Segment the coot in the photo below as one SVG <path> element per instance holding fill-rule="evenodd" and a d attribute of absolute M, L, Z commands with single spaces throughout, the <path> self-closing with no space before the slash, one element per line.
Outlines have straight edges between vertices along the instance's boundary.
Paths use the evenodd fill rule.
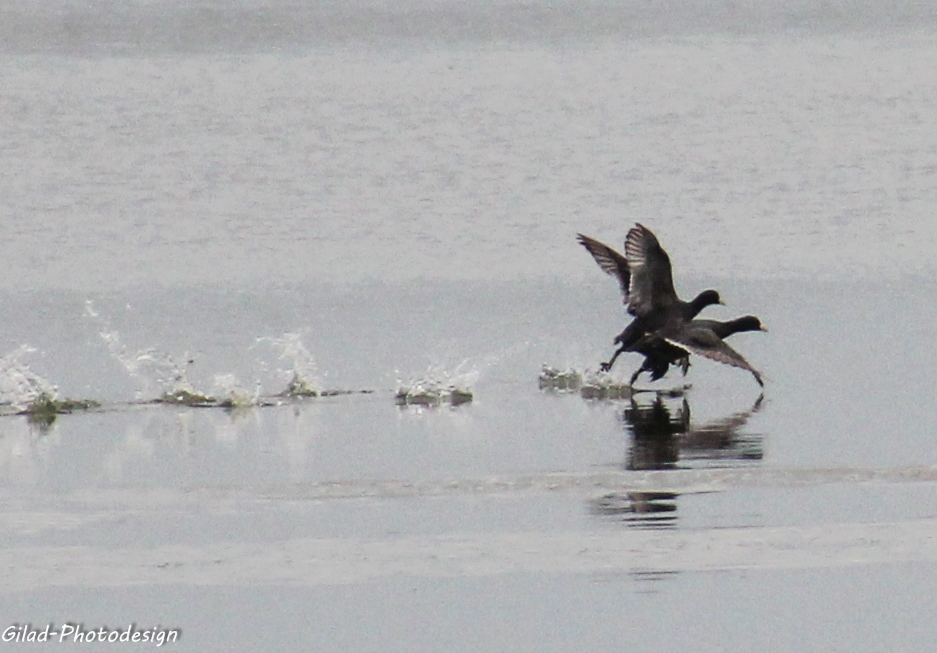
<path fill-rule="evenodd" d="M 678 298 L 673 284 L 671 263 L 669 257 L 650 230 L 639 223 L 628 232 L 625 243 L 625 257 L 608 246 L 582 234 L 578 234 L 578 240 L 592 255 L 601 268 L 619 281 L 628 313 L 636 317 L 614 341 L 620 346 L 609 361 L 600 365 L 604 371 L 610 370 L 619 355 L 627 351 L 636 351 L 635 346 L 644 336 L 663 330 L 676 333 L 680 327 L 694 318 L 706 306 L 722 303 L 716 290 L 705 290 L 688 303 Z"/>
<path fill-rule="evenodd" d="M 744 369 L 751 372 L 760 386 L 764 386 L 763 380 L 760 373 L 755 369 L 736 351 L 719 338 L 712 329 L 695 326 L 692 322 L 672 331 L 664 330 L 658 334 L 665 341 L 686 352 L 700 355 L 716 361 Z"/>
<path fill-rule="evenodd" d="M 646 336 L 634 346 L 633 350 L 645 355 L 645 361 L 632 377 L 629 383 L 634 384 L 641 373 L 646 371 L 651 373 L 651 380 L 655 381 L 664 376 L 672 364 L 682 364 L 684 375 L 689 367 L 688 354 L 694 353 L 751 371 L 758 383 L 763 386 L 761 375 L 737 352 L 728 345 L 724 343 L 723 339 L 736 333 L 755 330 L 768 331 L 757 317 L 749 315 L 723 322 L 712 320 L 694 320 L 673 331 L 664 330 Z"/>

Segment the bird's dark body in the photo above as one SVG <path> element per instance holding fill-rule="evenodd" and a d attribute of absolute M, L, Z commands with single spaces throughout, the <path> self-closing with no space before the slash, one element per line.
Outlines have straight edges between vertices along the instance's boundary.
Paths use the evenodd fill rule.
<path fill-rule="evenodd" d="M 579 241 L 591 254 L 602 269 L 619 280 L 627 310 L 635 319 L 614 339 L 618 347 L 609 361 L 601 365 L 602 370 L 609 371 L 620 354 L 631 351 L 644 355 L 644 362 L 631 379 L 632 384 L 642 372 L 650 372 L 653 381 L 666 375 L 671 364 L 681 363 L 685 375 L 689 366 L 688 355 L 694 353 L 752 372 L 759 384 L 763 384 L 760 374 L 750 366 L 744 358 L 723 342 L 722 338 L 737 332 L 765 328 L 757 318 L 749 316 L 726 322 L 694 319 L 705 307 L 722 302 L 716 290 L 705 290 L 688 303 L 679 299 L 674 289 L 670 259 L 652 232 L 642 225 L 638 224 L 628 232 L 625 244 L 625 256 L 589 237 L 579 234 Z"/>
<path fill-rule="evenodd" d="M 685 375 L 689 365 L 688 354 L 693 351 L 725 363 L 746 369 L 752 373 L 759 384 L 764 385 L 760 374 L 748 365 L 746 361 L 722 340 L 739 332 L 762 330 L 767 330 L 757 317 L 749 315 L 727 321 L 705 320 L 692 320 L 672 332 L 666 330 L 646 336 L 634 346 L 633 350 L 645 355 L 645 361 L 632 377 L 632 385 L 642 372 L 649 371 L 653 382 L 661 378 L 667 373 L 670 365 L 681 364 Z M 673 344 L 676 340 L 682 345 Z"/>

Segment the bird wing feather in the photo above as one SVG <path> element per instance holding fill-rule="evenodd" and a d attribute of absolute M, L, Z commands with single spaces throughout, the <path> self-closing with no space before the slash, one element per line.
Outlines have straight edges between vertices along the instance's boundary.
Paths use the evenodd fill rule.
<path fill-rule="evenodd" d="M 628 259 L 610 247 L 596 240 L 582 234 L 577 234 L 578 240 L 589 252 L 602 270 L 618 280 L 623 296 L 623 300 L 626 306 L 629 302 L 630 274 Z"/>
<path fill-rule="evenodd" d="M 652 232 L 641 224 L 637 224 L 628 232 L 625 243 L 625 254 L 631 274 L 629 293 L 630 298 L 629 311 L 635 315 L 646 315 L 656 310 L 664 309 L 676 303 L 678 299 L 673 283 L 671 261 Z"/>
<path fill-rule="evenodd" d="M 746 370 L 752 373 L 759 385 L 763 386 L 763 380 L 760 373 L 756 370 L 736 351 L 719 338 L 709 329 L 693 328 L 695 329 L 685 329 L 678 333 L 664 336 L 666 341 L 692 354 L 696 354 L 710 359 L 719 362 Z"/>

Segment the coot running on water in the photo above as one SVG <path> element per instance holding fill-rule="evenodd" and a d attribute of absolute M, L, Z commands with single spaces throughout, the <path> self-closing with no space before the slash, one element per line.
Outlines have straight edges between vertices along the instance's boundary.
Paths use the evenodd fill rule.
<path fill-rule="evenodd" d="M 620 346 L 609 361 L 601 366 L 604 371 L 610 370 L 619 355 L 627 351 L 641 351 L 635 348 L 647 335 L 662 331 L 677 333 L 681 327 L 694 318 L 706 306 L 722 303 L 717 290 L 704 290 L 690 302 L 681 301 L 676 293 L 673 283 L 670 259 L 652 232 L 641 224 L 637 224 L 628 232 L 625 243 L 625 256 L 604 244 L 582 234 L 578 234 L 578 240 L 590 253 L 604 271 L 619 280 L 627 310 L 635 318 L 615 340 Z M 646 341 L 641 346 L 652 344 Z"/>
<path fill-rule="evenodd" d="M 671 332 L 664 330 L 645 336 L 633 349 L 645 355 L 645 360 L 641 367 L 635 372 L 630 381 L 632 386 L 641 373 L 646 371 L 651 373 L 651 380 L 656 381 L 665 375 L 670 365 L 680 363 L 685 374 L 689 365 L 687 354 L 693 353 L 750 371 L 758 383 L 763 386 L 761 375 L 740 354 L 723 342 L 723 339 L 736 333 L 755 330 L 768 331 L 757 317 L 749 315 L 724 322 L 709 320 L 694 320 Z"/>

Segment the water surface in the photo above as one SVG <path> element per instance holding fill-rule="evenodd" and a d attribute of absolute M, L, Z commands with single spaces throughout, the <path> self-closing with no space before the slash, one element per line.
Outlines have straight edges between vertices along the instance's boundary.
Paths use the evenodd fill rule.
<path fill-rule="evenodd" d="M 9 623 L 183 628 L 183 650 L 620 650 L 923 650 L 935 633 L 920 613 L 935 570 L 935 410 L 929 325 L 934 323 L 935 63 L 934 17 L 918 6 L 669 5 L 458 3 L 262 5 L 164 2 L 122 5 L 23 2 L 4 9 L 0 141 L 10 163 L 1 173 L 0 390 L 8 413 L 42 391 L 101 402 L 100 408 L 45 419 L 0 416 L 0 547 L 5 561 L 0 606 Z M 625 318 L 616 287 L 574 240 L 578 231 L 617 246 L 635 220 L 652 228 L 670 253 L 682 297 L 715 286 L 727 303 L 706 316 L 758 315 L 771 331 L 734 336 L 732 342 L 767 379 L 763 392 L 746 373 L 701 360 L 650 388 L 690 387 L 683 395 L 603 401 L 537 387 L 542 365 L 589 374 L 608 357 Z M 474 400 L 459 406 L 397 406 L 396 391 L 422 381 L 468 388 Z M 181 386 L 238 404 L 229 410 L 147 403 Z M 295 378 L 336 396 L 292 400 L 278 396 Z M 640 362 L 620 358 L 615 378 L 627 379 Z"/>

